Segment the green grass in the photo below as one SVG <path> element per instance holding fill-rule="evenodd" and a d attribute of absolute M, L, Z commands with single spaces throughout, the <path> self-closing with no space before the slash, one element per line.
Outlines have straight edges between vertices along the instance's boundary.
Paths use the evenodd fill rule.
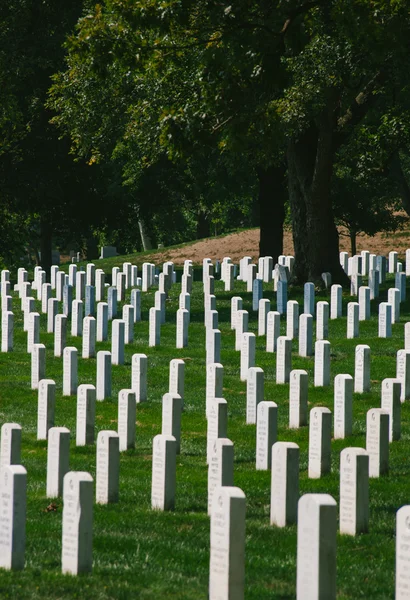
<path fill-rule="evenodd" d="M 167 323 L 161 327 L 161 347 L 148 349 L 148 311 L 154 302 L 154 290 L 143 295 L 142 322 L 136 325 L 134 342 L 126 348 L 125 366 L 113 366 L 111 399 L 97 403 L 96 430 L 117 428 L 117 391 L 131 386 L 131 354 L 142 351 L 148 355 L 148 402 L 137 406 L 137 449 L 122 453 L 120 461 L 120 501 L 117 505 L 94 506 L 93 574 L 76 577 L 61 574 L 62 500 L 56 500 L 57 511 L 46 511 L 50 501 L 45 497 L 47 443 L 36 440 L 37 392 L 30 389 L 30 358 L 26 351 L 26 335 L 22 330 L 20 302 L 14 293 L 13 306 L 15 314 L 15 348 L 13 353 L 0 355 L 0 422 L 18 422 L 23 426 L 22 461 L 28 472 L 26 566 L 23 572 L 0 572 L 0 598 L 168 599 L 206 600 L 208 591 L 209 540 L 209 520 L 207 513 L 206 423 L 205 414 L 205 340 L 202 285 L 194 282 L 188 349 L 175 350 L 175 313 L 178 307 L 179 284 L 173 285 L 167 305 Z M 224 396 L 228 403 L 228 435 L 235 445 L 235 484 L 246 493 L 246 600 L 290 599 L 295 597 L 296 565 L 296 526 L 280 529 L 269 525 L 270 473 L 255 470 L 255 426 L 245 424 L 246 384 L 239 380 L 240 354 L 234 350 L 234 334 L 230 329 L 230 298 L 240 294 L 250 315 L 250 331 L 257 331 L 257 319 L 244 284 L 237 282 L 233 293 L 224 293 L 221 282 L 216 282 L 217 305 L 222 339 L 221 361 L 224 366 Z M 265 371 L 265 399 L 278 403 L 278 439 L 297 442 L 300 447 L 300 493 L 329 493 L 339 501 L 339 453 L 345 446 L 365 446 L 365 420 L 367 409 L 380 406 L 381 379 L 395 376 L 396 351 L 404 346 L 404 320 L 408 318 L 410 305 L 408 300 L 402 307 L 402 322 L 394 326 L 392 339 L 377 339 L 377 305 L 372 302 L 372 320 L 360 324 L 360 339 L 346 340 L 346 317 L 330 322 L 332 380 L 337 373 L 354 373 L 354 349 L 357 343 L 370 344 L 372 392 L 354 396 L 353 435 L 345 440 L 332 441 L 332 472 L 319 480 L 309 480 L 307 476 L 308 428 L 288 430 L 289 385 L 275 385 L 275 355 L 265 353 L 265 337 L 257 337 L 256 365 Z M 370 482 L 370 533 L 353 538 L 337 535 L 337 586 L 339 599 L 373 598 L 380 599 L 394 598 L 395 536 L 395 513 L 399 507 L 410 502 L 410 405 L 407 401 L 402 407 L 402 440 L 390 444 L 390 472 L 388 476 Z M 177 460 L 177 490 L 175 511 L 166 513 L 151 511 L 150 503 L 152 439 L 161 430 L 161 398 L 168 389 L 169 361 L 173 358 L 185 359 L 185 410 L 182 417 L 181 453 Z M 62 359 L 53 357 L 53 335 L 46 333 L 46 317 L 41 315 L 41 340 L 47 346 L 46 377 L 57 381 L 56 425 L 68 427 L 71 432 L 70 469 L 88 471 L 95 477 L 95 446 L 75 448 L 76 397 L 62 397 Z M 296 339 L 293 343 L 293 368 L 305 368 L 309 374 L 309 406 L 328 406 L 333 412 L 333 388 L 314 389 L 313 384 L 314 359 L 298 357 Z M 95 383 L 96 361 L 79 359 L 79 383 Z M 68 336 L 67 344 L 81 348 L 81 339 Z M 302 290 L 293 290 L 288 297 L 302 301 Z M 275 308 L 274 293 L 266 291 L 265 295 Z M 97 343 L 97 350 L 111 349 L 108 343 Z M 344 297 L 344 316 L 349 297 Z M 383 289 L 380 300 L 387 298 Z M 284 318 L 280 327 L 285 332 Z"/>

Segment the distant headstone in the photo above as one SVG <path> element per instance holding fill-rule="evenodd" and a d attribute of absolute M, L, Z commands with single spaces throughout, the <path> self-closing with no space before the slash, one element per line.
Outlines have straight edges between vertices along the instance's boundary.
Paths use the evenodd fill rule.
<path fill-rule="evenodd" d="M 114 365 L 120 365 L 124 364 L 124 347 L 125 325 L 124 321 L 120 319 L 114 319 L 112 323 L 111 347 L 112 363 Z"/>
<path fill-rule="evenodd" d="M 111 352 L 107 351 L 99 351 L 97 354 L 96 386 L 96 400 L 101 401 L 111 396 L 112 382 L 112 365 L 111 358 L 112 360 Z"/>
<path fill-rule="evenodd" d="M 389 414 L 389 441 L 392 442 L 400 439 L 401 435 L 401 402 L 400 398 L 401 388 L 401 384 L 400 380 L 392 378 L 387 378 L 382 381 L 382 389 L 381 408 Z"/>
<path fill-rule="evenodd" d="M 274 353 L 277 349 L 277 341 L 280 335 L 280 316 L 279 312 L 275 311 L 270 311 L 267 316 L 266 342 L 266 352 Z"/>
<path fill-rule="evenodd" d="M 147 399 L 147 357 L 145 354 L 137 353 L 132 356 L 131 365 L 132 365 L 131 382 L 131 388 L 135 394 L 136 402 L 145 402 Z"/>
<path fill-rule="evenodd" d="M 292 352 L 292 340 L 284 336 L 279 336 L 277 340 L 276 367 L 276 383 L 279 384 L 288 383 L 290 375 L 292 359 L 291 350 Z"/>

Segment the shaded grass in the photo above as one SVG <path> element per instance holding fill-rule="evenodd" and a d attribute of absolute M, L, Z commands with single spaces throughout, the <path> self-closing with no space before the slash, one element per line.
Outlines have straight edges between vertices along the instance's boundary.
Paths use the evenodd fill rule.
<path fill-rule="evenodd" d="M 0 423 L 14 421 L 23 426 L 22 461 L 28 472 L 26 569 L 19 573 L 0 572 L 0 598 L 133 598 L 149 599 L 159 598 L 207 599 L 209 554 L 209 521 L 207 514 L 206 422 L 205 415 L 205 340 L 202 285 L 194 283 L 188 348 L 175 350 L 175 313 L 178 307 L 179 284 L 174 286 L 167 302 L 167 323 L 161 327 L 161 347 L 148 349 L 148 308 L 154 304 L 154 290 L 143 295 L 143 321 L 135 326 L 135 341 L 127 347 L 125 365 L 112 367 L 113 398 L 97 403 L 96 432 L 117 427 L 117 397 L 119 390 L 131 386 L 131 355 L 137 351 L 148 354 L 148 402 L 137 406 L 137 449 L 121 453 L 120 502 L 116 505 L 94 507 L 93 574 L 79 577 L 64 576 L 60 574 L 62 501 L 56 500 L 57 510 L 47 512 L 50 501 L 45 496 L 47 444 L 36 440 L 37 392 L 30 389 L 30 358 L 26 351 L 26 334 L 22 332 L 20 302 L 14 294 L 15 330 L 15 349 L 13 353 L 0 355 Z M 224 396 L 228 402 L 228 434 L 235 445 L 235 484 L 243 489 L 247 498 L 246 542 L 246 599 L 294 599 L 296 575 L 296 526 L 277 529 L 269 525 L 270 473 L 255 470 L 255 425 L 245 425 L 246 385 L 239 380 L 239 353 L 234 350 L 234 334 L 230 329 L 230 298 L 241 294 L 250 316 L 250 331 L 257 331 L 257 319 L 244 284 L 238 281 L 232 294 L 224 292 L 221 282 L 216 282 L 217 305 L 222 339 L 221 361 L 224 366 Z M 410 305 L 409 300 L 402 305 L 403 322 L 393 326 L 392 339 L 377 338 L 377 316 L 360 325 L 360 339 L 346 340 L 346 317 L 330 322 L 329 335 L 332 351 L 331 364 L 332 380 L 337 373 L 354 373 L 354 348 L 358 342 L 371 346 L 371 393 L 354 395 L 354 416 L 353 435 L 345 440 L 332 441 L 332 472 L 319 480 L 310 480 L 307 476 L 308 428 L 288 430 L 289 386 L 275 384 L 275 355 L 265 353 L 265 337 L 257 337 L 256 364 L 265 371 L 265 399 L 278 403 L 278 439 L 297 442 L 300 447 L 300 492 L 329 493 L 339 500 L 339 453 L 346 446 L 365 446 L 365 422 L 367 409 L 380 406 L 381 379 L 396 376 L 396 351 L 404 346 L 404 320 L 408 318 Z M 394 547 L 395 513 L 399 507 L 410 502 L 410 403 L 402 405 L 402 440 L 390 444 L 390 472 L 388 476 L 370 482 L 370 533 L 356 537 L 338 536 L 337 576 L 338 598 L 394 598 Z M 150 504 L 152 439 L 161 429 L 161 398 L 168 388 L 169 362 L 173 358 L 185 359 L 185 410 L 182 416 L 181 454 L 177 459 L 177 491 L 175 512 L 170 513 L 151 511 Z M 62 397 L 62 359 L 53 356 L 53 335 L 45 333 L 46 318 L 41 316 L 41 342 L 46 344 L 46 377 L 56 380 L 56 425 L 68 427 L 71 432 L 70 469 L 88 471 L 95 477 L 95 446 L 75 448 L 76 397 Z M 313 388 L 314 358 L 299 358 L 296 339 L 293 344 L 293 368 L 305 368 L 309 374 L 309 405 L 333 407 L 333 388 Z M 79 383 L 95 383 L 96 359 L 79 359 Z M 68 335 L 67 344 L 81 348 L 81 339 Z M 302 304 L 302 291 L 296 288 L 289 296 Z M 275 310 L 274 292 L 265 291 L 264 296 L 271 299 L 271 308 Z M 110 342 L 97 343 L 97 350 L 110 350 Z M 377 315 L 377 302 L 372 302 L 372 314 Z M 384 288 L 379 301 L 385 300 L 387 294 Z M 344 295 L 344 315 L 349 297 Z M 280 330 L 285 333 L 284 318 Z"/>

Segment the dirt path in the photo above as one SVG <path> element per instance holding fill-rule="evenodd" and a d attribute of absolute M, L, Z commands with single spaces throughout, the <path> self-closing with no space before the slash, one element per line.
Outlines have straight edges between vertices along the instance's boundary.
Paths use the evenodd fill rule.
<path fill-rule="evenodd" d="M 201 263 L 203 259 L 208 257 L 213 260 L 217 259 L 221 260 L 227 255 L 235 262 L 246 255 L 251 256 L 253 261 L 257 260 L 259 253 L 258 247 L 259 241 L 259 229 L 252 229 L 228 235 L 224 237 L 204 239 L 186 247 L 177 249 L 160 251 L 153 256 L 153 261 L 157 264 L 170 260 L 179 265 L 187 259 L 192 259 L 195 264 Z M 363 235 L 357 237 L 357 251 L 368 250 L 372 253 L 387 255 L 389 251 L 394 250 L 398 251 L 400 255 L 404 255 L 406 249 L 410 247 L 410 228 L 392 234 L 380 233 L 372 237 Z M 291 232 L 287 231 L 284 236 L 284 254 L 293 254 L 293 244 Z M 348 237 L 340 234 L 340 249 L 350 253 L 350 241 Z M 344 230 L 340 229 L 340 233 Z"/>

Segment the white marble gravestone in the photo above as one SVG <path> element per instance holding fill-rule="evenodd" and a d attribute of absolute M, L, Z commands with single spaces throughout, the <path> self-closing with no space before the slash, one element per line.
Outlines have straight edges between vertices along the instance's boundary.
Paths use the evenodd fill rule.
<path fill-rule="evenodd" d="M 96 403 L 96 390 L 94 386 L 89 384 L 81 384 L 77 390 L 77 402 L 76 425 L 76 445 L 81 446 L 95 443 L 94 439 Z"/>
<path fill-rule="evenodd" d="M 119 436 L 117 432 L 110 430 L 99 431 L 97 438 L 96 465 L 96 502 L 100 504 L 105 504 L 118 502 L 119 498 Z"/>
<path fill-rule="evenodd" d="M 159 434 L 153 438 L 152 467 L 151 504 L 152 509 L 163 510 L 173 510 L 175 505 L 176 481 L 176 439 L 172 436 Z"/>
<path fill-rule="evenodd" d="M 410 505 L 404 505 L 396 512 L 396 549 L 395 582 L 395 600 L 409 600 L 410 594 Z"/>
<path fill-rule="evenodd" d="M 13 465 L 20 464 L 21 456 L 21 445 L 22 429 L 20 425 L 16 423 L 4 423 L 1 428 L 0 462 L 0 468 L 6 465 Z"/>
<path fill-rule="evenodd" d="M 392 378 L 387 378 L 382 381 L 381 400 L 381 408 L 389 414 L 389 441 L 392 442 L 400 439 L 401 435 L 401 402 L 400 398 L 401 388 L 401 384 L 400 380 Z"/>
<path fill-rule="evenodd" d="M 369 476 L 377 478 L 381 475 L 387 474 L 389 463 L 389 414 L 382 409 L 377 409 L 373 408 L 367 412 L 366 425 L 366 449 L 369 454 Z"/>
<path fill-rule="evenodd" d="M 135 447 L 136 429 L 136 403 L 135 392 L 130 389 L 122 389 L 118 394 L 118 424 L 119 446 L 120 451 L 124 451 Z"/>
<path fill-rule="evenodd" d="M 236 487 L 224 486 L 214 490 L 211 512 L 210 539 L 209 600 L 244 600 L 245 560 L 245 520 L 246 502 L 245 495 L 241 489 Z"/>
<path fill-rule="evenodd" d="M 271 461 L 271 451 L 272 445 L 277 441 L 277 417 L 278 409 L 277 404 L 271 401 L 261 401 L 257 407 L 256 447 L 256 470 L 266 470 L 270 469 Z"/>
<path fill-rule="evenodd" d="M 63 491 L 63 515 L 62 538 L 62 572 L 76 575 L 92 571 L 92 542 L 93 520 L 93 478 L 88 472 L 70 471 L 64 476 Z"/>
<path fill-rule="evenodd" d="M 256 424 L 257 420 L 257 406 L 264 398 L 264 371 L 259 367 L 252 367 L 248 369 L 247 380 L 246 409 L 246 424 Z"/>
<path fill-rule="evenodd" d="M 208 514 L 211 514 L 212 500 L 215 489 L 222 486 L 232 486 L 234 477 L 234 446 L 231 440 L 224 438 L 217 438 L 213 445 L 208 467 Z"/>
<path fill-rule="evenodd" d="M 340 510 L 339 525 L 340 533 L 354 536 L 368 531 L 369 515 L 369 454 L 362 448 L 355 448 L 349 447 L 342 450 L 340 454 Z"/>
<path fill-rule="evenodd" d="M 332 415 L 330 409 L 323 407 L 316 407 L 310 410 L 309 429 L 309 459 L 308 474 L 309 478 L 321 478 L 323 474 L 330 472 L 331 462 L 331 429 Z"/>
<path fill-rule="evenodd" d="M 65 475 L 69 470 L 70 431 L 65 427 L 51 427 L 48 433 L 47 464 L 47 473 L 46 494 L 48 498 L 54 498 L 62 495 L 63 491 L 63 480 Z"/>
<path fill-rule="evenodd" d="M 7 570 L 23 570 L 25 562 L 26 520 L 26 505 L 27 471 L 22 465 L 5 465 L 0 468 L 0 492 L 1 498 L 0 521 L 0 567 Z"/>
<path fill-rule="evenodd" d="M 297 511 L 299 496 L 299 447 L 296 443 L 279 441 L 273 444 L 271 448 L 271 492 L 270 515 L 270 523 L 279 527 L 283 527 L 295 523 L 297 519 Z"/>
<path fill-rule="evenodd" d="M 182 401 L 181 397 L 175 393 L 167 393 L 163 395 L 162 404 L 162 430 L 161 432 L 163 436 L 170 436 L 174 438 L 176 442 L 176 453 L 180 454 L 181 428 L 181 423 Z"/>
<path fill-rule="evenodd" d="M 370 391 L 370 347 L 364 344 L 356 345 L 355 352 L 355 366 L 354 389 L 354 393 L 362 393 Z"/>
<path fill-rule="evenodd" d="M 134 391 L 136 400 L 137 403 L 141 402 L 145 402 L 147 399 L 147 369 L 148 365 L 147 356 L 142 353 L 133 354 L 131 362 L 132 367 L 131 374 L 131 389 Z"/>
<path fill-rule="evenodd" d="M 334 439 L 344 439 L 352 434 L 352 426 L 353 418 L 352 409 L 353 387 L 353 377 L 348 374 L 339 374 L 335 376 L 334 385 Z"/>
<path fill-rule="evenodd" d="M 294 429 L 306 425 L 308 421 L 308 373 L 304 370 L 296 369 L 291 371 L 290 376 L 289 403 L 289 428 Z"/>
<path fill-rule="evenodd" d="M 337 519 L 337 504 L 333 497 L 327 494 L 306 494 L 299 499 L 298 510 L 297 559 L 297 571 L 296 596 L 297 600 L 336 600 L 336 541 Z"/>
<path fill-rule="evenodd" d="M 43 379 L 39 381 L 38 392 L 38 400 L 37 423 L 37 439 L 47 439 L 49 429 L 54 426 L 55 412 L 55 397 L 56 385 L 54 381 L 50 379 Z"/>

